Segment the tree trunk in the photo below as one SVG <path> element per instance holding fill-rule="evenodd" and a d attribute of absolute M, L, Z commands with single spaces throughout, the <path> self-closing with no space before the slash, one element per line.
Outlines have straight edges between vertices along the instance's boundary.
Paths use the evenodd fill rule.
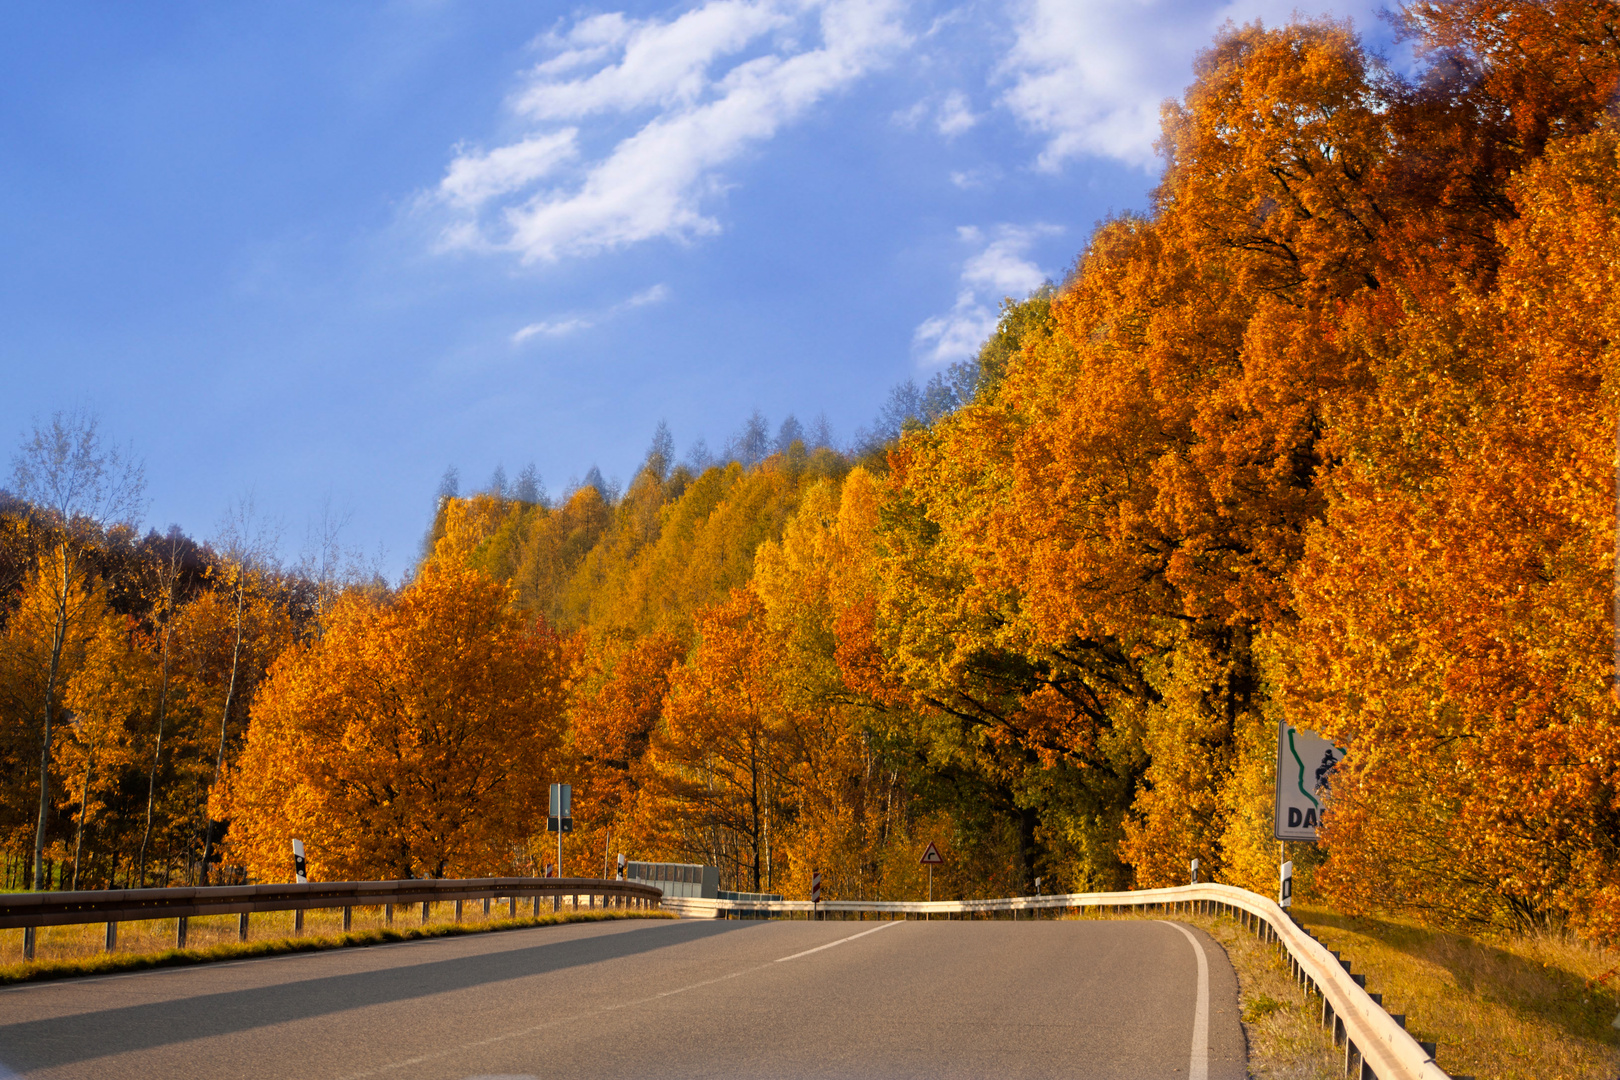
<path fill-rule="evenodd" d="M 210 790 L 217 785 L 222 774 L 228 727 L 228 722 L 238 679 L 239 665 L 243 634 L 243 616 L 244 594 L 241 582 L 238 576 L 236 594 L 235 640 L 233 650 L 231 672 L 221 722 L 221 732 L 216 758 L 216 765 Z M 207 796 L 205 792 L 203 817 L 205 825 L 205 836 L 202 865 L 199 874 L 199 884 L 207 884 L 213 840 L 213 823 L 207 807 Z"/>
<path fill-rule="evenodd" d="M 171 591 L 170 604 L 166 615 L 162 644 L 160 687 L 160 697 L 158 709 L 156 737 L 152 762 L 149 772 L 148 796 L 143 834 L 138 862 L 140 886 L 146 887 L 147 876 L 146 871 L 148 846 L 151 834 L 155 795 L 155 781 L 158 773 L 165 730 L 170 638 L 172 634 L 173 604 Z"/>
<path fill-rule="evenodd" d="M 751 783 L 750 804 L 752 831 L 752 892 L 760 892 L 761 846 L 761 820 L 759 762 L 759 751 L 757 738 L 750 734 L 750 761 Z"/>
<path fill-rule="evenodd" d="M 33 891 L 42 891 L 45 838 L 50 804 L 49 777 L 53 699 L 67 632 L 71 561 L 65 540 L 57 550 L 60 566 L 59 587 L 55 600 L 55 623 L 44 697 L 40 776 L 40 797 L 33 857 Z"/>
<path fill-rule="evenodd" d="M 78 890 L 80 874 L 80 863 L 83 839 L 88 811 L 88 789 L 93 768 L 94 754 L 92 745 L 87 756 L 85 775 L 82 784 L 74 853 L 72 887 L 74 891 Z"/>

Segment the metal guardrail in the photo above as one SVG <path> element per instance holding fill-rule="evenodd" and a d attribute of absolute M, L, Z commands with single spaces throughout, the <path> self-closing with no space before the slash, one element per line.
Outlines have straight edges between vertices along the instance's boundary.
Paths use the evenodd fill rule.
<path fill-rule="evenodd" d="M 1404 1016 L 1393 1016 L 1382 1007 L 1380 996 L 1367 993 L 1364 975 L 1351 975 L 1350 965 L 1315 939 L 1272 899 L 1233 886 L 1209 884 L 1137 891 L 955 901 L 822 901 L 819 912 L 866 913 L 903 917 L 917 915 L 961 915 L 1028 912 L 1111 907 L 1170 913 L 1193 910 L 1208 914 L 1223 913 L 1240 919 L 1250 931 L 1279 947 L 1287 954 L 1295 980 L 1322 1000 L 1321 1022 L 1333 1029 L 1335 1042 L 1345 1047 L 1345 1074 L 1363 1080 L 1454 1080 L 1434 1062 L 1434 1045 L 1417 1042 L 1404 1028 Z M 661 903 L 664 910 L 695 917 L 765 916 L 777 914 L 810 914 L 818 908 L 809 901 L 756 901 L 668 898 Z"/>
<path fill-rule="evenodd" d="M 0 929 L 24 927 L 24 958 L 33 959 L 36 927 L 106 922 L 108 950 L 115 946 L 119 922 L 176 918 L 176 946 L 185 947 L 189 917 L 238 913 L 240 939 L 246 941 L 250 914 L 291 910 L 296 913 L 295 931 L 301 931 L 304 910 L 342 908 L 344 930 L 350 929 L 353 907 L 383 906 L 390 924 L 394 906 L 422 903 L 424 921 L 432 903 L 455 902 L 458 920 L 465 900 L 483 900 L 486 915 L 493 899 L 507 899 L 509 917 L 516 917 L 519 898 L 532 899 L 534 915 L 539 916 L 542 897 L 552 897 L 555 911 L 564 896 L 587 900 L 589 908 L 647 910 L 660 907 L 661 890 L 636 883 L 584 878 L 489 878 L 481 879 L 429 879 L 63 892 L 40 892 L 0 895 Z"/>

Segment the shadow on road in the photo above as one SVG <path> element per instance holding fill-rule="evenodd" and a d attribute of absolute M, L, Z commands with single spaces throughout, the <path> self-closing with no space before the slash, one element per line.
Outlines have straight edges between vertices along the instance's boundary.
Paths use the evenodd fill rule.
<path fill-rule="evenodd" d="M 11 1024 L 0 1024 L 0 1059 L 11 1069 L 22 1071 L 51 1068 L 107 1056 L 229 1034 L 383 1004 L 543 975 L 602 961 L 628 957 L 762 925 L 756 921 L 722 921 L 658 923 L 636 929 L 665 932 L 622 932 L 537 944 L 488 953 L 385 969 L 343 974 Z"/>

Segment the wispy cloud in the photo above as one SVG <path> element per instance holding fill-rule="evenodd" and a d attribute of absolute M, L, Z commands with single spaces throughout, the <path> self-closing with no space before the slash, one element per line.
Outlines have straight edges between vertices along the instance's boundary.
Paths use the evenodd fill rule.
<path fill-rule="evenodd" d="M 661 302 L 667 299 L 670 295 L 670 291 L 667 285 L 659 283 L 633 295 L 623 302 L 619 307 L 624 308 L 638 307 Z"/>
<path fill-rule="evenodd" d="M 674 18 L 637 20 L 618 13 L 589 16 L 541 43 L 552 55 L 528 71 L 508 104 L 513 115 L 532 129 L 520 140 L 484 153 L 460 149 L 434 195 L 453 217 L 441 236 L 445 247 L 508 250 L 530 263 L 594 254 L 657 238 L 689 240 L 721 229 L 708 204 L 727 186 L 723 170 L 748 149 L 885 62 L 905 41 L 898 0 L 713 0 Z M 580 150 L 607 134 L 611 147 L 594 156 Z M 629 120 L 636 130 L 615 141 L 611 129 Z"/>
<path fill-rule="evenodd" d="M 954 136 L 970 129 L 977 124 L 978 118 L 970 109 L 966 96 L 959 91 L 951 91 L 945 98 L 938 111 L 935 123 L 939 133 L 948 137 Z"/>
<path fill-rule="evenodd" d="M 596 325 L 592 320 L 581 318 L 569 318 L 552 321 L 544 321 L 528 324 L 514 333 L 511 339 L 513 344 L 520 344 L 536 336 L 555 337 L 563 337 Z"/>
<path fill-rule="evenodd" d="M 952 90 L 939 97 L 923 98 L 906 109 L 896 111 L 890 115 L 891 122 L 905 129 L 915 129 L 927 122 L 940 134 L 949 138 L 970 129 L 978 123 L 980 118 L 972 112 L 966 94 L 959 90 Z"/>
<path fill-rule="evenodd" d="M 577 315 L 532 323 L 521 328 L 511 336 L 511 344 L 520 345 L 536 337 L 560 338 L 595 327 L 624 311 L 663 302 L 671 297 L 671 291 L 666 284 L 659 283 L 634 294 L 622 301 L 591 315 Z"/>
<path fill-rule="evenodd" d="M 987 238 L 983 231 L 970 225 L 957 230 L 961 242 L 979 249 L 963 263 L 956 302 L 949 312 L 926 320 L 914 331 L 913 347 L 921 365 L 933 367 L 973 357 L 998 324 L 1000 300 L 1009 297 L 1022 300 L 1048 280 L 1046 274 L 1025 255 L 1037 239 L 1062 232 L 1057 226 L 1039 224 L 1031 226 L 997 226 Z"/>

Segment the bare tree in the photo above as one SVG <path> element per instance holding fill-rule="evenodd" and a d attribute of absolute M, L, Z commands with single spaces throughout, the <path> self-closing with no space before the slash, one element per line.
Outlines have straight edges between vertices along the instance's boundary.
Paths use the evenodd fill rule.
<path fill-rule="evenodd" d="M 296 572 L 313 586 L 312 604 L 315 616 L 315 632 L 318 637 L 324 633 L 325 622 L 330 606 L 346 585 L 360 577 L 361 556 L 357 550 L 343 548 L 342 536 L 352 519 L 352 510 L 335 510 L 331 496 L 327 495 L 307 527 L 304 547 Z"/>
<path fill-rule="evenodd" d="M 35 420 L 31 434 L 25 437 L 13 462 L 13 494 L 30 505 L 53 535 L 49 543 L 42 546 L 39 569 L 50 586 L 52 598 L 52 636 L 41 711 L 42 721 L 39 807 L 32 865 L 32 888 L 43 888 L 43 857 L 50 802 L 50 757 L 53 711 L 57 703 L 63 653 L 84 586 L 94 567 L 87 551 L 110 527 L 134 524 L 143 509 L 144 465 L 127 449 L 104 445 L 98 431 L 98 418 L 87 411 L 56 412 L 46 424 Z"/>
<path fill-rule="evenodd" d="M 262 578 L 278 571 L 276 554 L 280 540 L 279 526 L 258 516 L 253 496 L 250 492 L 230 507 L 222 521 L 216 551 L 227 585 L 230 589 L 234 608 L 234 638 L 227 689 L 221 717 L 221 728 L 211 788 L 217 786 L 222 775 L 231 711 L 235 703 L 241 675 L 245 630 L 245 610 L 248 591 Z M 206 883 L 215 830 L 207 811 L 202 815 L 206 830 L 199 884 Z"/>
<path fill-rule="evenodd" d="M 152 759 L 148 777 L 148 795 L 143 832 L 138 861 L 138 875 L 141 888 L 146 887 L 148 850 L 153 826 L 156 782 L 160 772 L 169 702 L 171 646 L 180 599 L 180 580 L 183 567 L 182 534 L 175 528 L 161 542 L 167 546 L 154 554 L 162 554 L 157 569 L 158 578 L 154 618 L 159 629 L 158 640 L 160 651 L 160 684 Z"/>

